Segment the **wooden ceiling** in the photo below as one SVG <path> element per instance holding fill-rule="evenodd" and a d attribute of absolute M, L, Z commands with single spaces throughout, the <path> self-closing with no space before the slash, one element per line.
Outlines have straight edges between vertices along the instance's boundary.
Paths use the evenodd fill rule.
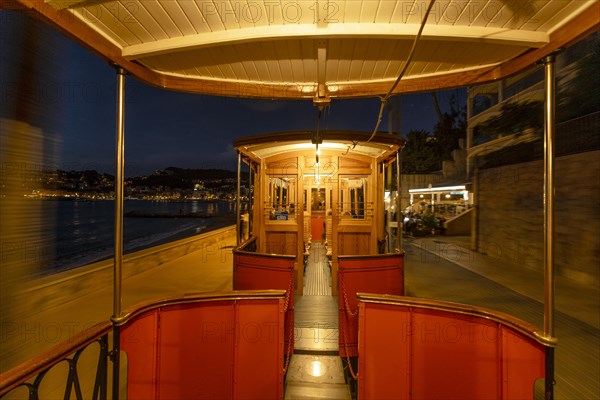
<path fill-rule="evenodd" d="M 16 0 L 2 3 L 3 7 L 21 9 L 65 32 L 106 59 L 118 64 L 142 80 L 157 86 L 177 90 L 226 96 L 272 98 L 308 98 L 326 100 L 333 98 L 377 96 L 387 93 L 402 69 L 419 28 L 429 1 L 420 0 L 132 0 Z M 411 63 L 395 93 L 419 92 L 480 83 L 500 78 L 519 71 L 560 47 L 566 46 L 599 27 L 600 2 L 591 0 L 439 0 L 434 3 Z"/>

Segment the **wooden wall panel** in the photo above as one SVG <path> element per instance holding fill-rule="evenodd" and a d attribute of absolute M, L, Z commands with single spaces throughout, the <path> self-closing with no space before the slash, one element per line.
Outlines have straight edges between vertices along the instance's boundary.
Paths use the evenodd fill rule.
<path fill-rule="evenodd" d="M 366 255 L 371 254 L 370 249 L 370 233 L 348 232 L 340 232 L 338 236 L 339 240 L 339 255 Z"/>
<path fill-rule="evenodd" d="M 297 250 L 298 236 L 297 232 L 288 232 L 266 231 L 266 240 L 265 245 L 266 253 L 273 254 L 288 255 L 292 255 L 296 256 Z"/>

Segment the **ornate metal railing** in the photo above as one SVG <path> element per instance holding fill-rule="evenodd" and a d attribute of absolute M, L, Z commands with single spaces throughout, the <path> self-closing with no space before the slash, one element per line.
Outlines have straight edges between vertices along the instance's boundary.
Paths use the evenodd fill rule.
<path fill-rule="evenodd" d="M 11 398 L 21 392 L 24 388 L 28 391 L 28 400 L 37 400 L 41 398 L 56 398 L 61 394 L 65 400 L 70 400 L 74 397 L 78 400 L 88 399 L 97 400 L 107 399 L 108 387 L 108 360 L 110 356 L 109 345 L 109 335 L 112 329 L 112 323 L 105 322 L 88 329 L 76 335 L 68 341 L 37 357 L 11 370 L 0 375 L 0 398 Z M 91 386 L 91 393 L 84 393 L 82 387 L 80 363 L 83 354 L 94 345 L 99 347 L 96 369 L 94 376 L 94 381 Z M 44 393 L 44 396 L 40 396 L 42 384 L 46 382 L 50 371 L 61 363 L 66 363 L 68 369 L 65 376 L 61 377 L 64 381 L 59 383 L 59 393 Z M 56 384 L 56 378 L 53 373 L 52 381 Z"/>
<path fill-rule="evenodd" d="M 373 218 L 374 214 L 374 207 L 373 202 L 359 202 L 355 203 L 349 202 L 341 202 L 337 204 L 337 211 L 340 219 L 343 220 L 353 220 L 351 219 L 369 221 Z"/>
<path fill-rule="evenodd" d="M 292 203 L 280 203 L 264 202 L 264 214 L 265 220 L 276 221 L 296 221 L 298 217 L 298 212 L 302 212 L 302 210 L 296 210 L 296 204 Z"/>

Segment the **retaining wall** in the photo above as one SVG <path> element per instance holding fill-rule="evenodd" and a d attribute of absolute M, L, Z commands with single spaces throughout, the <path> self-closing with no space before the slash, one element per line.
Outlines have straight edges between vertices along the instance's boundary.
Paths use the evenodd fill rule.
<path fill-rule="evenodd" d="M 475 200 L 478 205 L 478 251 L 492 257 L 500 258 L 517 263 L 527 268 L 543 272 L 543 160 L 535 161 L 480 170 Z M 592 151 L 555 158 L 555 265 L 557 274 L 588 285 L 600 285 L 600 250 L 600 151 Z"/>

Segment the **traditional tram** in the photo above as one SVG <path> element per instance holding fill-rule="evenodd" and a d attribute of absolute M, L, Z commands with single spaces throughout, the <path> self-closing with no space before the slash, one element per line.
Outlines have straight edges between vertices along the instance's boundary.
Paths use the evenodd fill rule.
<path fill-rule="evenodd" d="M 388 233 L 392 215 L 396 218 L 399 214 L 395 213 L 397 197 L 385 211 L 385 172 L 390 176 L 392 165 L 403 145 L 403 139 L 399 136 L 379 133 L 374 141 L 369 139 L 370 134 L 365 132 L 348 132 L 328 131 L 319 133 L 303 132 L 276 133 L 242 139 L 235 142 L 234 147 L 239 153 L 240 159 L 248 163 L 254 173 L 252 203 L 250 207 L 249 224 L 252 228 L 248 238 L 258 253 L 293 255 L 296 259 L 294 266 L 294 289 L 302 294 L 303 286 L 303 257 L 312 242 L 322 242 L 331 261 L 333 295 L 337 295 L 337 274 L 340 256 L 359 256 L 388 255 L 392 264 L 401 266 L 401 256 L 397 242 L 397 232 L 391 238 Z M 402 286 L 402 279 L 397 282 Z"/>
<path fill-rule="evenodd" d="M 321 291 L 322 295 L 336 296 L 339 304 L 339 351 L 352 368 L 350 361 L 358 356 L 358 320 L 356 296 L 357 291 L 402 295 L 404 286 L 403 266 L 398 233 L 394 227 L 393 238 L 389 235 L 392 216 L 398 219 L 399 196 L 394 196 L 394 201 L 385 203 L 385 179 L 392 177 L 392 169 L 404 142 L 400 136 L 380 133 L 374 138 L 368 132 L 295 132 L 277 133 L 240 139 L 233 144 L 241 159 L 248 163 L 254 174 L 252 200 L 248 220 L 251 227 L 248 238 L 234 252 L 233 279 L 234 289 L 286 289 L 290 300 L 286 316 L 287 357 L 291 356 L 292 350 L 294 304 L 292 300 L 295 294 L 302 295 L 305 283 L 304 274 L 310 251 L 318 243 L 317 255 L 327 266 L 325 280 L 332 290 Z M 399 226 L 397 219 L 393 225 Z"/>
<path fill-rule="evenodd" d="M 112 318 L 0 377 L 0 395 L 10 399 L 20 389 L 29 399 L 37 399 L 48 372 L 59 363 L 69 364 L 64 384 L 64 398 L 195 399 L 284 399 L 286 374 L 298 346 L 295 327 L 306 286 L 305 267 L 313 251 L 320 250 L 331 289 L 327 295 L 337 304 L 337 321 L 328 327 L 338 331 L 334 351 L 342 357 L 359 399 L 532 399 L 535 380 L 545 378 L 545 398 L 552 399 L 554 354 L 552 242 L 553 180 L 552 176 L 553 84 L 553 52 L 598 29 L 600 3 L 593 1 L 546 1 L 543 6 L 500 1 L 426 2 L 354 0 L 340 1 L 241 2 L 223 1 L 54 1 L 16 0 L 1 3 L 3 9 L 28 14 L 65 33 L 117 66 L 118 95 L 115 218 L 114 306 Z M 474 306 L 404 296 L 403 251 L 401 246 L 398 160 L 404 142 L 400 136 L 378 132 L 378 123 L 373 133 L 325 130 L 271 133 L 239 139 L 233 143 L 238 155 L 238 218 L 232 270 L 234 291 L 189 294 L 153 300 L 122 311 L 124 116 L 124 82 L 126 73 L 162 88 L 206 94 L 255 98 L 310 100 L 321 110 L 335 99 L 383 95 L 381 112 L 391 95 L 475 84 L 509 76 L 542 59 L 546 73 L 546 155 L 545 184 L 546 290 L 545 325 L 542 330 L 512 316 Z M 89 396 L 82 391 L 80 356 L 91 345 L 99 347 Z M 248 212 L 242 215 L 241 174 L 249 175 Z"/>

